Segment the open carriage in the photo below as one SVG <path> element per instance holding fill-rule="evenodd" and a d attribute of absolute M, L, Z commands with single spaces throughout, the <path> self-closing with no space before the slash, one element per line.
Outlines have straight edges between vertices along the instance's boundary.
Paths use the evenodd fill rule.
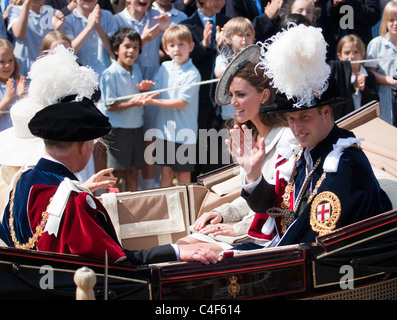
<path fill-rule="evenodd" d="M 354 131 L 358 137 L 366 138 L 363 147 L 371 162 L 381 185 L 393 200 L 393 210 L 334 231 L 326 235 L 317 237 L 316 242 L 242 252 L 226 253 L 224 259 L 216 265 L 203 265 L 199 263 L 171 262 L 139 266 L 132 266 L 127 263 L 111 264 L 78 256 L 0 247 L 0 299 L 74 299 L 76 290 L 73 278 L 75 271 L 85 265 L 95 272 L 97 279 L 95 289 L 96 299 L 143 299 L 147 300 L 206 299 L 216 300 L 233 299 L 397 299 L 397 145 L 390 145 L 390 140 L 397 136 L 397 129 L 372 116 L 380 110 L 375 105 L 360 112 L 360 116 L 352 116 L 339 124 Z M 111 217 L 122 245 L 129 249 L 147 248 L 160 244 L 171 243 L 189 233 L 189 226 L 200 213 L 211 209 L 238 196 L 240 192 L 239 168 L 231 165 L 217 173 L 202 177 L 197 185 L 179 186 L 130 193 L 106 194 L 101 198 Z"/>

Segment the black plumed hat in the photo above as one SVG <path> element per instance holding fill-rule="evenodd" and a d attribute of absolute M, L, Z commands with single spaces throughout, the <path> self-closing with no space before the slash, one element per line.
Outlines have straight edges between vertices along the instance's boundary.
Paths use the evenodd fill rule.
<path fill-rule="evenodd" d="M 341 96 L 339 91 L 340 91 L 335 79 L 336 78 L 331 77 L 328 81 L 328 87 L 324 93 L 319 97 L 314 97 L 314 102 L 310 105 L 303 105 L 299 107 L 296 107 L 297 100 L 293 97 L 289 99 L 287 97 L 284 93 L 277 92 L 275 96 L 274 103 L 270 105 L 266 106 L 261 106 L 260 112 L 269 114 L 280 113 L 293 112 L 308 109 L 320 107 L 328 105 L 333 106 L 341 104 L 346 103 L 346 99 Z"/>
<path fill-rule="evenodd" d="M 109 133 L 111 129 L 111 125 L 108 118 L 102 114 L 90 99 L 85 98 L 81 101 L 70 101 L 74 97 L 68 97 L 59 102 L 48 106 L 37 112 L 28 124 L 29 129 L 33 135 L 45 139 L 56 141 L 74 142 L 81 141 L 87 141 L 102 137 Z"/>

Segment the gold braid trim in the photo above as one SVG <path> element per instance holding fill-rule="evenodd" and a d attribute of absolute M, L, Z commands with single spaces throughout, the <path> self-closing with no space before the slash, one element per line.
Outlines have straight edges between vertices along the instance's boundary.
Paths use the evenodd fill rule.
<path fill-rule="evenodd" d="M 312 170 L 306 178 L 306 181 L 303 183 L 300 194 L 298 196 L 293 210 L 288 209 L 290 204 L 290 200 L 291 194 L 294 188 L 294 179 L 297 173 L 296 167 L 300 158 L 300 154 L 296 159 L 295 167 L 292 175 L 285 189 L 284 195 L 282 196 L 283 200 L 279 208 L 275 207 L 268 209 L 267 214 L 272 218 L 281 217 L 282 232 L 284 235 L 289 226 L 293 223 L 294 219 L 295 211 L 299 204 L 303 195 L 303 191 L 307 186 L 306 182 L 308 182 L 312 174 L 319 164 L 322 158 L 318 159 Z M 314 205 L 312 203 L 310 222 L 313 230 L 318 232 L 321 236 L 333 230 L 339 218 L 341 209 L 340 202 L 336 195 L 329 192 L 327 193 L 321 193 L 318 202 L 326 194 L 333 194 L 331 203 L 334 209 L 335 213 L 329 221 L 325 224 L 320 224 L 314 217 L 314 213 L 315 209 L 313 209 Z M 325 170 L 317 182 L 313 191 L 310 195 L 306 203 L 309 204 L 317 194 L 319 188 L 326 177 L 327 173 Z M 361 146 L 356 143 L 349 146 L 361 149 Z"/>
<path fill-rule="evenodd" d="M 297 165 L 301 155 L 299 154 L 296 158 L 293 172 L 290 178 L 286 187 L 285 188 L 283 196 L 282 195 L 283 201 L 280 206 L 282 210 L 283 209 L 288 209 L 290 205 L 291 194 L 294 189 L 294 180 L 297 173 Z"/>
<path fill-rule="evenodd" d="M 13 213 L 14 205 L 15 187 L 12 191 L 10 199 L 10 211 L 9 224 L 11 237 L 15 247 L 21 249 L 31 249 L 35 247 L 35 245 L 39 238 L 42 234 L 48 219 L 49 215 L 48 211 L 43 211 L 42 214 L 42 219 L 39 225 L 37 226 L 36 227 L 35 232 L 32 237 L 29 238 L 27 243 L 21 244 L 19 242 L 16 238 L 15 233 L 14 226 L 14 222 Z M 49 201 L 50 203 L 52 200 L 52 196 Z"/>
<path fill-rule="evenodd" d="M 288 228 L 294 220 L 294 215 L 295 215 L 294 211 L 288 209 L 290 205 L 291 194 L 294 189 L 294 180 L 297 173 L 297 165 L 301 156 L 302 155 L 298 154 L 295 160 L 294 169 L 292 174 L 284 191 L 282 198 L 283 200 L 279 208 L 275 207 L 268 209 L 266 213 L 271 217 L 275 218 L 280 216 L 281 218 L 282 233 L 284 234 Z"/>
<path fill-rule="evenodd" d="M 289 226 L 294 222 L 295 218 L 295 213 L 302 199 L 304 193 L 310 181 L 312 175 L 318 166 L 321 161 L 321 157 L 317 160 L 310 173 L 307 175 L 295 202 L 294 210 L 288 209 L 290 205 L 291 194 L 294 189 L 294 183 L 295 177 L 297 173 L 297 166 L 300 156 L 301 155 L 297 156 L 294 169 L 290 179 L 285 189 L 284 195 L 282 196 L 283 200 L 279 208 L 275 207 L 268 209 L 266 213 L 271 217 L 275 218 L 277 217 L 281 217 L 281 223 L 282 229 L 281 231 L 284 235 Z M 317 192 L 318 188 L 322 182 L 325 177 L 325 172 L 319 180 L 316 185 L 316 187 L 312 194 L 311 194 L 307 203 L 309 203 L 313 197 Z"/>
<path fill-rule="evenodd" d="M 283 209 L 275 207 L 268 209 L 266 213 L 271 217 L 275 218 L 277 217 L 281 217 L 282 234 L 285 234 L 289 226 L 293 223 L 295 214 L 294 211 L 287 209 Z"/>

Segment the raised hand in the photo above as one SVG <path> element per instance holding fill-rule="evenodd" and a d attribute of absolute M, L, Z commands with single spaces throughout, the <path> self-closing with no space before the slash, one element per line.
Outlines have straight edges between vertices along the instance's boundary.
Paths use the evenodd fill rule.
<path fill-rule="evenodd" d="M 138 89 L 142 92 L 148 91 L 155 83 L 153 81 L 149 80 L 143 80 L 142 82 L 136 85 Z"/>
<path fill-rule="evenodd" d="M 16 92 L 19 99 L 25 96 L 26 90 L 26 80 L 24 76 L 20 76 L 18 80 L 17 79 L 16 88 Z"/>
<path fill-rule="evenodd" d="M 358 90 L 363 91 L 365 87 L 366 76 L 363 74 L 357 73 L 356 82 L 355 80 L 354 87 L 360 89 Z"/>
<path fill-rule="evenodd" d="M 163 32 L 169 27 L 170 23 L 170 18 L 167 13 L 166 13 L 153 17 L 160 26 L 160 31 Z"/>
<path fill-rule="evenodd" d="M 59 10 L 56 10 L 53 17 L 52 18 L 52 22 L 54 30 L 61 30 L 62 27 L 65 21 L 65 17 L 63 13 Z"/>
<path fill-rule="evenodd" d="M 210 46 L 211 42 L 212 29 L 212 25 L 208 20 L 204 27 L 203 31 L 203 35 L 202 46 L 206 48 Z"/>
<path fill-rule="evenodd" d="M 98 4 L 94 7 L 94 8 L 89 14 L 87 20 L 87 25 L 90 29 L 91 30 L 95 29 L 98 24 L 100 25 L 100 8 Z"/>
<path fill-rule="evenodd" d="M 259 139 L 258 143 L 253 139 L 251 129 L 250 131 L 246 125 L 242 125 L 241 128 L 236 124 L 230 131 L 231 140 L 227 139 L 226 138 L 225 142 L 229 148 L 239 164 L 245 171 L 246 175 L 246 183 L 252 182 L 258 179 L 262 173 L 261 172 L 262 165 L 264 161 L 266 154 L 264 140 L 264 138 Z"/>
<path fill-rule="evenodd" d="M 107 189 L 113 187 L 117 180 L 117 177 L 114 177 L 112 173 L 113 172 L 113 168 L 109 168 L 100 171 L 97 173 L 91 176 L 88 180 L 84 182 L 84 185 L 92 192 L 99 189 Z M 109 174 L 109 176 L 105 175 Z"/>
<path fill-rule="evenodd" d="M 154 40 L 160 33 L 160 25 L 161 24 L 157 23 L 152 27 L 150 27 L 150 21 L 148 20 L 143 30 L 141 35 L 142 41 L 142 46 L 143 46 L 150 41 Z"/>

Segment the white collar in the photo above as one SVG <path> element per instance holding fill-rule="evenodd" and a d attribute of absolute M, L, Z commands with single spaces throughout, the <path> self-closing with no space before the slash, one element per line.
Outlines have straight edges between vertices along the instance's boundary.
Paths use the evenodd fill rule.
<path fill-rule="evenodd" d="M 309 172 L 311 171 L 313 167 L 313 163 L 312 158 L 310 152 L 313 149 L 311 148 L 306 148 L 303 153 L 307 166 Z"/>

